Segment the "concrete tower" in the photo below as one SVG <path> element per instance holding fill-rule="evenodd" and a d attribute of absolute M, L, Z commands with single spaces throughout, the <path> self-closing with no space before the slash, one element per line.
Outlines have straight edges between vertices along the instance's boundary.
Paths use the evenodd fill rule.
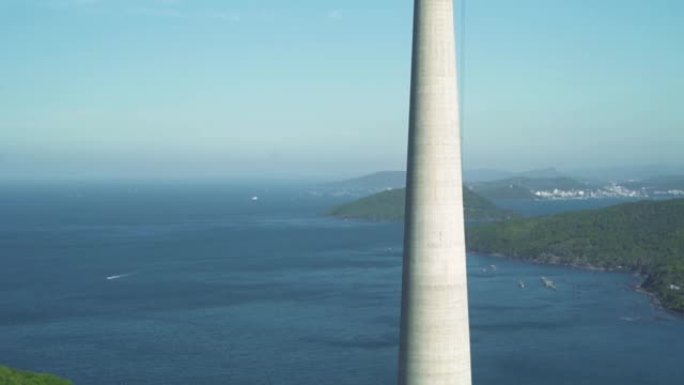
<path fill-rule="evenodd" d="M 415 0 L 409 134 L 407 193 L 404 246 L 399 377 L 399 385 L 471 385 L 470 348 L 463 209 L 460 130 L 458 106 L 453 4 L 453 0 Z"/>

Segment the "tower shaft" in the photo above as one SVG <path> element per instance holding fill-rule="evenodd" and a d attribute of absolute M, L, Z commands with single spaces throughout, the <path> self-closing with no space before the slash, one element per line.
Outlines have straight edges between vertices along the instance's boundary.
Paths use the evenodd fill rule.
<path fill-rule="evenodd" d="M 453 0 L 415 0 L 414 11 L 413 49 L 410 110 L 406 215 L 405 221 L 399 377 L 399 385 L 471 385 L 470 349 L 462 184 L 460 129 L 458 105 Z"/>

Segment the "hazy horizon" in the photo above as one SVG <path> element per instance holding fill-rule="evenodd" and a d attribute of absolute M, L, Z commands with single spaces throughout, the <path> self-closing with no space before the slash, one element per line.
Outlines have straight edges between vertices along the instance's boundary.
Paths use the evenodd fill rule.
<path fill-rule="evenodd" d="M 236 0 L 229 5 L 217 0 L 5 0 L 0 5 L 2 80 L 0 87 L 0 178 L 214 178 L 223 176 L 333 179 L 357 176 L 375 171 L 404 169 L 406 152 L 412 3 L 380 0 L 323 3 L 309 0 L 291 2 Z M 485 0 L 462 3 L 457 9 L 465 168 L 516 171 L 553 167 L 563 170 L 621 168 L 659 165 L 668 169 L 684 168 L 684 111 L 678 104 L 684 84 L 684 4 L 676 0 L 618 1 Z"/>

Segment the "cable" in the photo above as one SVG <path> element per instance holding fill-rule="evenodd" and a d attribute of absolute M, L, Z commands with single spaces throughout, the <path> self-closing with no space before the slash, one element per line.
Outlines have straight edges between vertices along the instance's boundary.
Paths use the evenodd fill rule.
<path fill-rule="evenodd" d="M 458 54 L 458 61 L 461 65 L 457 67 L 458 73 L 458 77 L 457 75 L 459 93 L 458 97 L 460 128 L 461 126 L 460 135 L 461 143 L 463 147 L 463 130 L 465 119 L 465 88 L 466 83 L 465 79 L 466 69 L 466 16 L 466 0 L 456 0 L 460 2 L 460 10 L 459 39 L 460 56 Z"/>

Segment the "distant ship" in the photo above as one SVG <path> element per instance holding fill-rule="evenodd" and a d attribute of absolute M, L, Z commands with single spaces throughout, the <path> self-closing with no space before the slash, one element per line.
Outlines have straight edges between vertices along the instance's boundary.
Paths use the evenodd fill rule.
<path fill-rule="evenodd" d="M 546 288 L 551 289 L 556 289 L 555 283 L 551 280 L 547 278 L 542 276 L 541 279 L 541 280 Z"/>
<path fill-rule="evenodd" d="M 525 288 L 526 286 L 524 282 L 525 281 L 519 280 L 518 283 L 518 287 L 521 288 Z"/>
<path fill-rule="evenodd" d="M 257 196 L 252 196 L 251 199 L 253 201 L 258 201 L 259 197 Z"/>

